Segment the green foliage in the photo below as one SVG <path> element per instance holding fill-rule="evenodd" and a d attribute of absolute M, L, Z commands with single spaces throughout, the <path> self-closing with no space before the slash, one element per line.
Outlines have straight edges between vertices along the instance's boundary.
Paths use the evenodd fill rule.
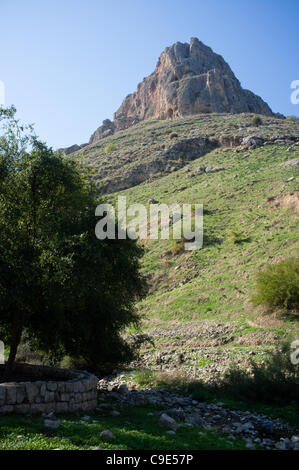
<path fill-rule="evenodd" d="M 251 361 L 252 372 L 242 369 L 236 366 L 232 366 L 226 374 L 221 389 L 222 392 L 237 399 L 268 403 L 281 404 L 288 404 L 295 401 L 298 405 L 299 389 L 299 370 L 298 365 L 291 364 L 290 355 L 291 350 L 289 344 L 285 342 L 262 363 Z"/>
<path fill-rule="evenodd" d="M 299 258 L 291 257 L 274 264 L 269 264 L 261 271 L 256 275 L 256 282 L 255 293 L 252 299 L 254 305 L 265 304 L 271 307 L 281 307 L 299 309 Z"/>
<path fill-rule="evenodd" d="M 116 144 L 113 142 L 112 142 L 105 146 L 104 151 L 105 155 L 107 155 L 112 152 L 116 149 Z"/>
<path fill-rule="evenodd" d="M 171 255 L 174 256 L 178 255 L 184 252 L 186 240 L 182 237 L 181 239 L 177 240 L 173 239 L 171 242 L 171 246 L 170 251 Z"/>
<path fill-rule="evenodd" d="M 159 417 L 157 412 L 161 408 L 148 405 L 146 406 L 125 406 L 120 409 L 120 415 L 114 418 L 108 413 L 97 411 L 93 413 L 90 421 L 83 421 L 81 416 L 60 416 L 61 426 L 46 433 L 42 417 L 0 416 L 0 450 L 52 450 L 56 449 L 67 450 L 89 450 L 100 447 L 105 450 L 166 450 L 174 450 L 182 449 L 186 450 L 246 449 L 245 442 L 240 438 L 236 438 L 233 442 L 227 435 L 201 428 L 189 426 L 180 427 L 174 435 L 167 434 L 164 428 L 158 425 Z M 110 442 L 100 437 L 101 432 L 108 429 L 116 436 L 116 440 Z M 111 408 L 115 408 L 115 403 L 111 403 Z M 198 434 L 201 430 L 200 439 Z"/>
<path fill-rule="evenodd" d="M 73 160 L 54 152 L 16 122 L 13 111 L 0 113 L 0 121 L 7 126 L 0 140 L 0 308 L 0 336 L 10 347 L 9 368 L 13 363 L 22 334 L 35 350 L 43 350 L 57 360 L 65 355 L 83 360 L 92 368 L 99 369 L 103 363 L 116 364 L 133 358 L 136 343 L 129 344 L 121 335 L 122 330 L 131 323 L 138 327 L 139 319 L 133 304 L 145 292 L 145 283 L 139 272 L 139 260 L 143 252 L 135 242 L 130 240 L 97 240 L 94 232 L 96 220 L 94 214 L 96 206 L 100 203 L 86 171 Z"/>
<path fill-rule="evenodd" d="M 256 116 L 252 119 L 251 123 L 253 126 L 260 127 L 258 126 L 262 125 L 263 122 L 260 116 Z"/>
<path fill-rule="evenodd" d="M 153 384 L 155 376 L 155 372 L 149 369 L 138 369 L 134 374 L 134 381 L 141 386 L 148 386 Z"/>
<path fill-rule="evenodd" d="M 290 115 L 286 117 L 286 120 L 289 121 L 294 122 L 298 122 L 299 120 L 299 118 L 297 116 L 293 115 Z"/>
<path fill-rule="evenodd" d="M 245 236 L 242 230 L 237 228 L 233 229 L 229 229 L 227 232 L 229 241 L 233 243 L 234 244 L 241 244 L 249 241 L 249 238 Z"/>

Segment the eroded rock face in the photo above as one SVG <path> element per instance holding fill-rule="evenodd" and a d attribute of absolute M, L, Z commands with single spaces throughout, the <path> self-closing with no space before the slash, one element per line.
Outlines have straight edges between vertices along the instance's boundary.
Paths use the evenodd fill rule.
<path fill-rule="evenodd" d="M 141 120 L 154 118 L 159 119 L 165 119 L 180 116 L 211 112 L 224 112 L 235 113 L 250 112 L 272 116 L 272 112 L 268 105 L 259 97 L 248 90 L 244 90 L 228 65 L 221 56 L 215 53 L 196 38 L 191 38 L 190 44 L 178 42 L 164 50 L 158 61 L 155 71 L 138 85 L 136 92 L 127 96 L 119 109 L 114 115 L 114 122 L 117 130 L 125 128 Z"/>
<path fill-rule="evenodd" d="M 89 145 L 97 141 L 102 138 L 106 137 L 110 135 L 113 135 L 115 130 L 115 126 L 113 122 L 109 119 L 105 119 L 102 124 L 91 136 L 89 141 Z"/>
<path fill-rule="evenodd" d="M 89 144 L 92 144 L 105 137 L 112 135 L 117 131 L 125 129 L 141 121 L 151 119 L 169 119 L 191 115 L 216 112 L 223 113 L 252 113 L 285 118 L 278 113 L 274 114 L 268 105 L 261 98 L 250 91 L 242 88 L 239 81 L 223 58 L 196 38 L 190 38 L 190 44 L 177 42 L 163 51 L 153 73 L 144 79 L 137 87 L 137 91 L 125 98 L 119 109 L 115 112 L 113 121 L 106 119 L 102 123 L 90 137 Z M 63 150 L 67 155 L 81 149 L 87 144 L 75 145 Z"/>

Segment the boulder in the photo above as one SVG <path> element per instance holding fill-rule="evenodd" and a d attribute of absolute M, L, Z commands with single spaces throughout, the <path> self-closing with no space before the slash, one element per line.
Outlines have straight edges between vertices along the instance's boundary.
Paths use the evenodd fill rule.
<path fill-rule="evenodd" d="M 160 416 L 159 424 L 164 427 L 171 430 L 175 431 L 178 427 L 178 426 L 175 420 L 165 413 L 161 413 L 163 414 Z"/>

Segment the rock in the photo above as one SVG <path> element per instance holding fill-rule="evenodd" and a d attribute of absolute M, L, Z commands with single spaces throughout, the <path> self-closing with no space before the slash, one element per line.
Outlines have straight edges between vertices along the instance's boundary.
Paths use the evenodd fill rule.
<path fill-rule="evenodd" d="M 26 391 L 29 403 L 34 403 L 36 397 L 39 393 L 39 389 L 38 388 L 34 383 L 30 382 L 26 382 Z"/>
<path fill-rule="evenodd" d="M 47 414 L 43 414 L 42 417 L 46 419 L 55 420 L 56 420 L 56 417 L 53 411 Z"/>
<path fill-rule="evenodd" d="M 90 416 L 86 415 L 87 416 L 83 416 L 81 419 L 81 421 L 90 421 L 91 417 L 90 419 Z"/>
<path fill-rule="evenodd" d="M 164 152 L 164 157 L 170 160 L 179 160 L 183 158 L 185 162 L 186 161 L 191 161 L 200 157 L 220 146 L 217 140 L 210 139 L 206 137 L 201 136 L 199 137 L 189 138 L 180 140 L 170 147 Z"/>
<path fill-rule="evenodd" d="M 264 141 L 264 139 L 260 137 L 252 135 L 244 138 L 243 137 L 242 144 L 247 148 L 257 148 L 263 145 Z"/>
<path fill-rule="evenodd" d="M 286 182 L 290 182 L 294 180 L 296 178 L 293 177 L 291 177 L 287 179 Z"/>
<path fill-rule="evenodd" d="M 274 429 L 273 423 L 270 421 L 266 421 L 259 424 L 259 428 L 262 432 L 269 433 L 273 433 Z"/>
<path fill-rule="evenodd" d="M 60 427 L 60 421 L 57 421 L 49 419 L 45 419 L 44 422 L 44 426 L 51 429 L 56 429 Z"/>
<path fill-rule="evenodd" d="M 289 160 L 280 164 L 279 166 L 284 167 L 290 167 L 294 166 L 299 165 L 299 158 L 296 159 L 290 160 Z"/>
<path fill-rule="evenodd" d="M 103 439 L 111 440 L 115 440 L 115 435 L 109 430 L 105 430 L 100 433 L 100 437 Z"/>
<path fill-rule="evenodd" d="M 120 412 L 116 410 L 112 410 L 110 413 L 111 416 L 115 417 L 120 416 Z"/>
<path fill-rule="evenodd" d="M 214 53 L 211 48 L 205 45 L 196 38 L 191 38 L 190 44 L 178 42 L 171 46 L 166 48 L 159 58 L 155 71 L 139 84 L 136 92 L 127 96 L 118 110 L 114 115 L 114 122 L 117 129 L 122 129 L 131 121 L 149 119 L 170 119 L 174 117 L 201 113 L 220 112 L 238 113 L 247 112 L 274 116 L 268 105 L 259 97 L 247 90 L 242 89 L 239 82 L 228 65 L 220 55 Z"/>
<path fill-rule="evenodd" d="M 127 394 L 129 392 L 128 388 L 126 384 L 123 384 L 118 387 L 118 392 L 123 394 Z"/>
<path fill-rule="evenodd" d="M 63 152 L 67 155 L 68 155 L 77 151 L 81 149 L 81 146 L 76 144 L 75 144 L 71 146 L 66 148 L 60 149 L 59 150 Z"/>
<path fill-rule="evenodd" d="M 179 116 L 216 112 L 225 113 L 243 113 L 248 112 L 281 118 L 282 115 L 274 114 L 269 107 L 261 98 L 250 91 L 242 88 L 239 81 L 223 58 L 196 38 L 190 38 L 190 44 L 177 42 L 163 51 L 153 73 L 144 79 L 137 87 L 137 91 L 127 96 L 119 108 L 114 114 L 113 122 L 108 119 L 104 120 L 102 124 L 91 136 L 89 143 L 93 143 L 102 138 L 113 134 L 119 130 L 125 129 L 141 121 L 151 119 L 170 119 Z M 177 138 L 177 133 L 173 132 L 169 135 L 171 139 Z"/>
<path fill-rule="evenodd" d="M 176 430 L 178 426 L 175 420 L 169 416 L 165 413 L 163 413 L 160 418 L 159 423 L 162 426 L 175 431 Z"/>
<path fill-rule="evenodd" d="M 91 136 L 89 141 L 89 145 L 103 138 L 114 134 L 115 130 L 115 125 L 111 120 L 107 119 L 103 120 L 103 121 L 101 126 L 97 128 L 97 129 Z"/>
<path fill-rule="evenodd" d="M 276 445 L 277 449 L 282 450 L 288 450 L 292 448 L 291 441 L 287 438 L 282 438 L 280 442 Z"/>

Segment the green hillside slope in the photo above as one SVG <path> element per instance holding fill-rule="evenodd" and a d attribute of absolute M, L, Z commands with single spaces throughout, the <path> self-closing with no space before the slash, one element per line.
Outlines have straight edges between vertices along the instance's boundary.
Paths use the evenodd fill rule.
<path fill-rule="evenodd" d="M 205 135 L 222 140 L 222 146 L 190 161 L 181 160 L 180 168 L 166 168 L 153 176 L 148 175 L 147 181 L 120 192 L 115 192 L 105 197 L 108 201 L 115 202 L 118 195 L 127 195 L 128 204 L 141 203 L 148 205 L 150 197 L 162 203 L 202 203 L 204 207 L 204 241 L 202 249 L 193 252 L 183 251 L 181 243 L 169 240 L 146 241 L 143 268 L 150 284 L 150 294 L 137 306 L 144 317 L 144 328 L 155 340 L 155 349 L 148 348 L 144 355 L 144 364 L 157 367 L 157 357 L 162 354 L 166 368 L 177 368 L 179 355 L 185 354 L 184 363 L 179 366 L 200 375 L 206 372 L 223 372 L 219 364 L 228 365 L 231 359 L 248 360 L 248 352 L 260 355 L 284 336 L 297 331 L 297 313 L 278 310 L 270 313 L 261 308 L 254 308 L 250 301 L 253 292 L 256 273 L 269 262 L 274 263 L 283 258 L 298 254 L 299 241 L 298 236 L 298 166 L 279 166 L 284 162 L 299 158 L 299 144 L 276 143 L 249 150 L 240 151 L 239 147 L 228 147 L 237 136 L 260 135 L 267 139 L 299 135 L 299 125 L 291 122 L 265 118 L 264 125 L 257 128 L 251 127 L 252 115 L 208 115 L 179 120 L 142 123 L 85 149 L 84 158 L 93 163 L 99 183 L 107 178 L 120 180 L 130 165 L 138 165 L 155 157 L 155 147 L 158 153 L 183 139 Z M 223 167 L 222 171 L 206 173 L 197 172 L 199 167 Z M 112 139 L 115 145 L 113 151 L 105 156 L 99 154 Z M 132 155 L 130 164 L 122 163 L 126 154 Z M 109 176 L 101 177 L 103 167 Z"/>

